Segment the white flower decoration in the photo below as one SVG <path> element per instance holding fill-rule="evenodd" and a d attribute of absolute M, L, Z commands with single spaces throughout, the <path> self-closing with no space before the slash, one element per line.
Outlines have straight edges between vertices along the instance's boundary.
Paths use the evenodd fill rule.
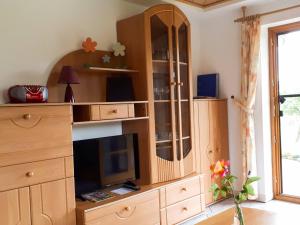
<path fill-rule="evenodd" d="M 120 56 L 118 55 L 122 56 L 125 56 L 125 53 L 126 47 L 119 42 L 118 42 L 114 44 L 112 48 L 114 52 L 114 56 Z"/>

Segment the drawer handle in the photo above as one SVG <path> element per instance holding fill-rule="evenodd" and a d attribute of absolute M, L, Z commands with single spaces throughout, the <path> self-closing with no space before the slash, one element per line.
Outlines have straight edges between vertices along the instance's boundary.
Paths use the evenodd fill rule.
<path fill-rule="evenodd" d="M 25 174 L 27 175 L 25 176 L 29 177 L 33 177 L 34 176 L 34 172 L 29 172 Z"/>
<path fill-rule="evenodd" d="M 116 216 L 121 219 L 126 219 L 132 216 L 132 214 L 133 216 L 136 209 L 136 207 L 133 207 L 125 206 L 121 211 L 117 212 L 115 212 Z"/>
<path fill-rule="evenodd" d="M 214 152 L 211 150 L 210 149 L 209 154 L 212 154 Z"/>
<path fill-rule="evenodd" d="M 24 114 L 23 117 L 26 121 L 27 120 L 31 119 L 31 114 Z"/>
<path fill-rule="evenodd" d="M 118 111 L 117 109 L 113 109 L 115 110 L 111 110 L 113 111 L 111 112 L 115 114 L 119 112 Z"/>
<path fill-rule="evenodd" d="M 183 207 L 182 210 L 182 211 L 186 211 L 184 212 L 188 211 L 188 208 L 187 207 Z"/>
<path fill-rule="evenodd" d="M 177 84 L 176 82 L 171 82 L 171 86 L 173 86 Z"/>
<path fill-rule="evenodd" d="M 179 86 L 183 86 L 184 85 L 182 81 L 181 83 L 180 81 Z"/>
<path fill-rule="evenodd" d="M 124 206 L 124 211 L 128 211 L 127 212 L 131 210 L 131 207 L 126 206 L 125 208 Z"/>
<path fill-rule="evenodd" d="M 181 190 L 181 191 L 186 192 L 187 190 L 186 186 L 185 188 L 184 186 Z"/>

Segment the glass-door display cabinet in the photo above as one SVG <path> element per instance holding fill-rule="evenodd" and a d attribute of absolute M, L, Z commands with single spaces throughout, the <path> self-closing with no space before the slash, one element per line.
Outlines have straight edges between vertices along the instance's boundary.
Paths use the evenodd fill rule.
<path fill-rule="evenodd" d="M 153 6 L 140 15 L 121 21 L 118 25 L 118 30 L 125 30 L 132 35 L 137 33 L 142 39 L 141 45 L 135 40 L 136 51 L 128 53 L 133 56 L 129 61 L 140 67 L 139 70 L 145 73 L 145 85 L 147 89 L 147 96 L 149 103 L 149 153 L 151 178 L 152 183 L 162 182 L 178 178 L 183 177 L 195 171 L 194 152 L 192 146 L 192 111 L 191 57 L 190 34 L 190 25 L 186 17 L 179 9 L 174 6 L 169 4 Z M 133 45 L 123 31 L 124 34 L 117 36 L 130 45 Z M 128 30 L 131 26 L 129 24 L 134 25 L 136 30 Z"/>

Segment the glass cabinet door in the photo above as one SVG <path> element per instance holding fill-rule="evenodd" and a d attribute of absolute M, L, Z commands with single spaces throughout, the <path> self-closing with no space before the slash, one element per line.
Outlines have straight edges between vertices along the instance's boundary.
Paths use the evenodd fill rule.
<path fill-rule="evenodd" d="M 192 150 L 191 137 L 190 104 L 190 97 L 189 74 L 188 35 L 188 26 L 182 20 L 178 19 L 173 28 L 176 42 L 173 43 L 173 49 L 177 49 L 174 52 L 174 68 L 177 85 L 176 98 L 176 120 L 178 129 L 177 130 L 177 139 L 179 143 L 180 150 L 177 150 L 177 158 L 179 159 L 186 158 Z"/>
<path fill-rule="evenodd" d="M 172 21 L 172 12 L 164 12 L 151 16 L 151 33 L 152 55 L 153 77 L 153 95 L 154 99 L 155 121 L 156 152 L 157 156 L 165 160 L 174 161 L 174 150 L 175 146 L 174 141 L 174 137 L 173 108 L 172 101 L 174 94 L 172 69 L 170 69 L 170 62 L 172 61 L 172 57 L 170 54 L 170 25 Z"/>
<path fill-rule="evenodd" d="M 150 20 L 151 26 L 151 37 L 153 78 L 153 92 L 155 120 L 156 154 L 158 162 L 158 168 L 159 174 L 163 174 L 161 181 L 181 177 L 192 171 L 193 163 L 188 156 L 191 157 L 190 153 L 192 149 L 191 138 L 191 122 L 190 113 L 191 101 L 189 81 L 189 41 L 189 26 L 185 22 L 185 18 L 178 16 L 172 11 L 164 11 L 151 16 Z M 170 173 L 174 173 L 172 177 L 168 176 Z"/>

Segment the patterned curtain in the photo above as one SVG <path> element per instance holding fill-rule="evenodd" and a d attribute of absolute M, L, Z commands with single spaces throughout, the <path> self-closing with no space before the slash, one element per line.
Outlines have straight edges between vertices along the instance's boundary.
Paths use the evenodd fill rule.
<path fill-rule="evenodd" d="M 256 159 L 255 138 L 253 110 L 255 102 L 257 81 L 257 77 L 259 65 L 260 39 L 260 19 L 258 16 L 254 16 L 246 21 L 242 23 L 242 45 L 241 54 L 242 58 L 241 73 L 241 99 L 236 99 L 235 102 L 241 109 L 241 137 L 242 145 L 243 167 L 243 180 L 246 180 L 247 176 L 251 173 L 252 176 L 255 176 L 257 172 L 256 165 Z"/>

